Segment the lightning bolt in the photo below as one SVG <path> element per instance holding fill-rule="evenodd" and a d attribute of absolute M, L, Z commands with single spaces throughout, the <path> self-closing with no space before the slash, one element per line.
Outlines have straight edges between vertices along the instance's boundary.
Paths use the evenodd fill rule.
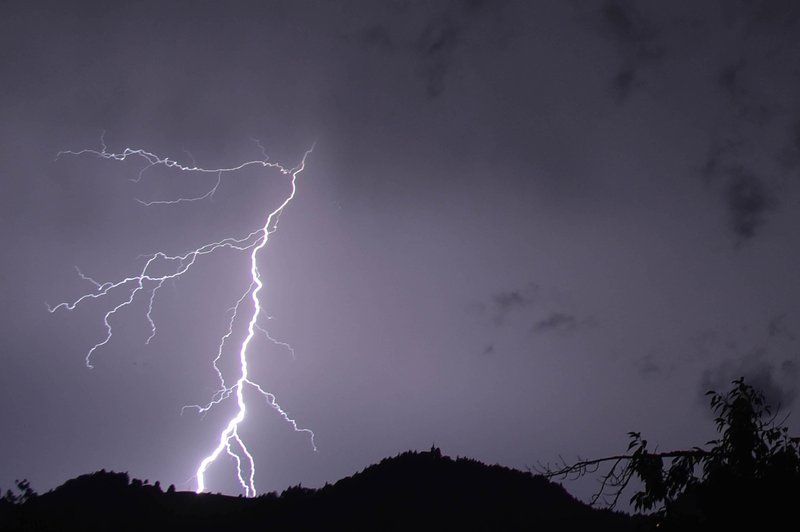
<path fill-rule="evenodd" d="M 230 237 L 207 243 L 182 254 L 170 254 L 160 251 L 144 256 L 144 266 L 133 275 L 114 281 L 100 282 L 86 275 L 76 267 L 79 277 L 93 285 L 94 289 L 71 301 L 48 307 L 50 313 L 62 310 L 71 311 L 86 302 L 110 297 L 112 293 L 126 294 L 122 302 L 112 306 L 102 317 L 107 335 L 88 350 L 85 359 L 87 368 L 93 368 L 92 356 L 111 341 L 113 336 L 112 321 L 121 310 L 132 305 L 140 293 L 147 296 L 147 309 L 145 317 L 150 327 L 150 334 L 144 344 L 149 344 L 156 334 L 156 325 L 152 315 L 157 293 L 166 281 L 176 279 L 187 273 L 198 259 L 223 249 L 230 249 L 240 252 L 249 252 L 249 286 L 229 311 L 231 315 L 227 331 L 220 340 L 212 366 L 219 380 L 219 386 L 206 405 L 187 405 L 180 410 L 194 409 L 203 414 L 232 396 L 236 397 L 237 410 L 219 434 L 217 443 L 213 451 L 202 459 L 195 474 L 198 494 L 206 490 L 205 477 L 208 467 L 216 461 L 223 452 L 233 458 L 236 464 L 236 476 L 247 497 L 258 495 L 255 485 L 256 466 L 253 456 L 239 434 L 239 427 L 244 422 L 247 410 L 244 389 L 249 388 L 256 392 L 297 432 L 306 433 L 315 452 L 314 431 L 300 426 L 278 403 L 275 396 L 251 379 L 248 369 L 248 347 L 259 330 L 274 344 L 286 349 L 294 356 L 294 349 L 287 343 L 275 340 L 259 322 L 261 318 L 272 319 L 264 313 L 259 296 L 264 286 L 257 259 L 259 254 L 267 245 L 270 237 L 277 229 L 281 214 L 295 196 L 297 178 L 305 168 L 306 160 L 314 149 L 313 145 L 305 152 L 300 163 L 293 168 L 286 168 L 278 163 L 270 162 L 262 145 L 254 139 L 265 158 L 245 162 L 231 167 L 210 169 L 199 167 L 194 163 L 187 165 L 142 149 L 125 148 L 122 152 L 110 152 L 101 135 L 101 149 L 65 150 L 58 153 L 57 157 L 90 155 L 98 158 L 122 162 L 130 158 L 140 158 L 146 163 L 133 181 L 140 182 L 147 170 L 158 166 L 191 173 L 216 174 L 217 178 L 213 187 L 200 196 L 152 201 L 136 200 L 144 206 L 173 205 L 210 199 L 221 185 L 224 176 L 252 166 L 274 169 L 290 179 L 290 192 L 279 206 L 267 214 L 263 226 L 244 236 Z M 230 386 L 218 364 L 240 318 L 249 296 L 250 313 L 247 319 L 247 333 L 238 350 L 239 376 Z M 159 275 L 155 271 L 168 271 Z"/>

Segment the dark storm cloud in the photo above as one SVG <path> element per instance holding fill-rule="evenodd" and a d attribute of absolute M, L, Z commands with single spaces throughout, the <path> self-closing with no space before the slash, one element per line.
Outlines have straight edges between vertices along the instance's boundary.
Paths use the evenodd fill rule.
<path fill-rule="evenodd" d="M 749 156 L 754 157 L 754 150 L 744 138 L 717 138 L 709 151 L 700 173 L 709 184 L 715 181 L 721 181 L 723 185 L 720 190 L 728 219 L 728 225 L 738 244 L 754 238 L 766 223 L 771 212 L 776 210 L 778 205 L 767 180 L 757 175 L 753 169 L 739 161 Z"/>
<path fill-rule="evenodd" d="M 718 331 L 712 330 L 705 330 L 693 335 L 689 339 L 689 358 L 694 359 L 707 359 L 715 354 L 724 353 L 729 354 L 737 349 L 737 343 L 731 339 L 724 339 Z"/>
<path fill-rule="evenodd" d="M 538 332 L 542 332 L 551 330 L 574 331 L 578 326 L 578 319 L 573 315 L 560 312 L 554 312 L 547 317 L 536 322 L 533 326 L 533 331 Z"/>
<path fill-rule="evenodd" d="M 757 125 L 764 125 L 773 117 L 774 112 L 763 96 L 748 87 L 748 73 L 745 61 L 741 58 L 735 62 L 722 67 L 718 77 L 719 86 L 735 107 L 738 115 L 741 119 Z"/>
<path fill-rule="evenodd" d="M 529 307 L 534 301 L 538 287 L 532 284 L 523 289 L 517 289 L 508 291 L 500 292 L 492 296 L 491 304 L 494 322 L 499 325 L 503 323 L 509 314 Z"/>
<path fill-rule="evenodd" d="M 612 84 L 615 91 L 620 99 L 623 100 L 627 99 L 634 88 L 638 85 L 637 70 L 634 66 L 628 66 L 620 71 L 614 78 Z"/>
<path fill-rule="evenodd" d="M 541 333 L 551 331 L 572 332 L 579 328 L 592 326 L 596 325 L 596 321 L 592 318 L 579 318 L 573 314 L 562 312 L 552 312 L 547 317 L 535 322 L 532 328 L 532 332 Z"/>
<path fill-rule="evenodd" d="M 730 217 L 731 230 L 741 241 L 753 238 L 764 223 L 767 212 L 773 208 L 773 203 L 764 181 L 745 170 L 742 169 L 734 172 L 727 187 L 726 202 Z"/>
<path fill-rule="evenodd" d="M 744 144 L 742 139 L 721 137 L 714 138 L 710 146 L 704 163 L 701 169 L 701 174 L 706 181 L 711 181 L 717 178 L 725 176 L 729 172 L 731 161 L 736 159 L 737 154 L 743 149 Z"/>
<path fill-rule="evenodd" d="M 757 349 L 741 358 L 728 358 L 715 367 L 707 369 L 701 375 L 699 391 L 704 405 L 707 401 L 705 393 L 710 390 L 721 392 L 727 390 L 733 380 L 740 378 L 764 394 L 767 403 L 776 408 L 785 408 L 790 406 L 796 397 L 798 389 L 797 380 L 799 367 L 795 359 L 786 358 L 777 362 L 763 349 Z"/>
<path fill-rule="evenodd" d="M 798 51 L 797 35 L 798 7 L 794 2 L 742 2 L 724 4 L 722 21 L 707 19 L 712 24 L 720 24 L 729 44 L 720 50 L 720 62 L 711 67 L 712 80 L 719 95 L 719 119 L 702 172 L 706 178 L 718 178 L 723 183 L 720 188 L 729 221 L 729 227 L 739 243 L 757 236 L 768 219 L 770 211 L 777 210 L 776 193 L 800 164 L 800 124 L 797 120 L 798 108 L 794 95 L 800 89 L 796 72 L 788 64 L 793 63 Z"/>
<path fill-rule="evenodd" d="M 445 89 L 447 77 L 464 48 L 465 41 L 487 41 L 491 33 L 503 33 L 504 29 L 492 26 L 497 20 L 495 16 L 506 7 L 507 2 L 486 2 L 482 0 L 464 0 L 438 5 L 421 20 L 412 16 L 402 24 L 398 25 L 396 21 L 376 23 L 356 33 L 352 40 L 364 47 L 386 53 L 400 51 L 411 56 L 415 64 L 415 71 L 424 88 L 427 98 L 434 99 L 442 95 Z M 407 14 L 407 10 L 401 9 L 394 15 Z"/>
<path fill-rule="evenodd" d="M 636 360 L 634 365 L 638 373 L 645 378 L 652 378 L 661 376 L 664 372 L 664 368 L 656 360 L 655 356 L 651 353 Z"/>
<path fill-rule="evenodd" d="M 494 302 L 499 311 L 504 313 L 518 307 L 522 307 L 526 306 L 528 302 L 519 291 L 512 291 L 498 294 L 494 296 Z"/>
<path fill-rule="evenodd" d="M 356 33 L 356 41 L 370 49 L 376 49 L 382 52 L 392 52 L 396 50 L 397 46 L 396 40 L 390 32 L 390 30 L 386 25 L 380 24 L 376 24 Z"/>
<path fill-rule="evenodd" d="M 444 89 L 445 78 L 451 67 L 452 57 L 458 44 L 463 28 L 454 21 L 451 16 L 442 15 L 427 23 L 419 34 L 410 43 L 408 38 L 394 36 L 387 24 L 376 24 L 356 33 L 354 41 L 368 49 L 388 54 L 400 51 L 411 55 L 415 59 L 417 75 L 423 83 L 427 97 L 433 99 L 441 95 Z"/>
<path fill-rule="evenodd" d="M 786 322 L 788 314 L 784 313 L 771 319 L 768 324 L 767 331 L 770 338 L 786 338 L 792 341 L 796 340 L 796 336 L 792 332 Z"/>
<path fill-rule="evenodd" d="M 477 39 L 479 31 L 486 31 L 486 27 L 490 22 L 488 15 L 501 11 L 505 8 L 506 2 L 490 2 L 483 0 L 463 0 L 458 2 L 450 3 L 446 9 L 426 23 L 411 47 L 417 58 L 419 75 L 424 82 L 427 96 L 433 100 L 442 94 L 445 88 L 445 80 L 455 61 L 459 48 L 466 39 Z M 502 28 L 493 28 L 489 31 L 503 31 Z"/>
<path fill-rule="evenodd" d="M 441 94 L 444 88 L 444 80 L 447 73 L 450 68 L 453 54 L 464 29 L 459 25 L 447 14 L 439 18 L 431 21 L 423 30 L 417 41 L 415 46 L 419 59 L 419 67 L 420 74 L 425 83 L 427 95 L 431 98 L 436 98 Z"/>
<path fill-rule="evenodd" d="M 767 221 L 768 214 L 776 209 L 777 203 L 766 180 L 756 175 L 752 169 L 737 161 L 743 158 L 752 151 L 747 148 L 747 143 L 740 139 L 718 139 L 711 149 L 701 170 L 701 175 L 710 183 L 719 179 L 724 183 L 722 188 L 723 202 L 728 218 L 728 225 L 738 243 L 754 238 Z"/>
<path fill-rule="evenodd" d="M 596 22 L 598 29 L 612 40 L 622 55 L 622 64 L 612 78 L 612 87 L 620 100 L 626 100 L 634 89 L 642 85 L 643 70 L 661 61 L 664 54 L 663 46 L 659 39 L 661 30 L 651 21 L 644 17 L 634 3 L 620 0 L 613 0 L 605 3 L 596 14 Z"/>
<path fill-rule="evenodd" d="M 527 306 L 529 302 L 529 298 L 523 296 L 521 292 L 515 289 L 514 291 L 504 292 L 497 294 L 492 298 L 498 311 L 502 313 L 506 313 L 516 308 L 521 308 Z"/>
<path fill-rule="evenodd" d="M 469 313 L 477 316 L 490 317 L 493 324 L 498 326 L 504 324 L 511 315 L 524 311 L 532 307 L 539 297 L 539 286 L 534 283 L 530 283 L 524 287 L 501 291 L 492 295 L 486 300 L 482 301 L 478 300 L 467 303 L 463 308 Z"/>
<path fill-rule="evenodd" d="M 724 66 L 720 71 L 718 81 L 721 88 L 731 96 L 736 96 L 742 92 L 741 83 L 737 80 L 743 67 L 743 62 L 739 61 L 738 63 Z"/>
<path fill-rule="evenodd" d="M 800 19 L 800 4 L 792 0 L 768 0 L 754 1 L 742 0 L 738 2 L 724 2 L 723 8 L 731 21 L 737 19 L 744 20 L 747 30 L 765 30 L 771 31 L 790 30 Z"/>

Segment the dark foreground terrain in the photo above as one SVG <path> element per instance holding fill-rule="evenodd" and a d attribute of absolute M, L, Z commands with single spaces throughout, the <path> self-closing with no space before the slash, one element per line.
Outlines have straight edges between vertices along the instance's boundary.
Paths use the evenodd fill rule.
<path fill-rule="evenodd" d="M 179 492 L 129 479 L 128 474 L 102 471 L 78 477 L 49 492 L 16 504 L 0 504 L 0 530 L 192 530 L 196 531 L 253 530 L 414 530 L 431 528 L 496 530 L 523 529 L 542 531 L 559 530 L 625 531 L 636 529 L 633 519 L 625 514 L 593 509 L 570 496 L 562 487 L 541 477 L 495 465 L 489 466 L 473 460 L 442 456 L 437 448 L 427 452 L 407 452 L 369 467 L 359 473 L 319 489 L 292 487 L 279 495 L 272 493 L 250 499 L 220 495 Z"/>

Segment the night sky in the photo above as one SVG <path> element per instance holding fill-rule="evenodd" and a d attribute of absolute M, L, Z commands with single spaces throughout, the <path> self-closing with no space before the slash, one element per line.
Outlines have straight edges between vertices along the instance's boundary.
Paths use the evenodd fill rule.
<path fill-rule="evenodd" d="M 105 336 L 103 316 L 124 294 L 51 314 L 46 308 L 94 289 L 74 269 L 103 282 L 123 278 L 142 268 L 142 255 L 159 250 L 180 254 L 205 243 L 254 231 L 289 192 L 285 175 L 254 168 L 226 175 L 213 199 L 167 206 L 136 202 L 201 195 L 217 177 L 153 167 L 134 183 L 144 163 L 57 155 L 60 150 L 100 149 L 102 133 L 110 152 L 139 147 L 186 164 L 220 168 L 263 157 L 256 138 L 274 161 L 292 167 L 316 141 L 291 202 L 258 262 L 265 286 L 261 296 L 271 336 L 292 344 L 296 356 L 258 336 L 250 346 L 251 373 L 301 426 L 315 430 L 318 452 L 254 394 L 241 432 L 256 460 L 258 492 L 329 483 L 400 451 L 440 446 L 442 452 L 520 468 L 547 461 L 614 454 L 626 449 L 628 431 L 639 431 L 662 451 L 702 444 L 715 434 L 704 392 L 743 375 L 788 412 L 798 405 L 800 313 L 800 4 L 790 1 L 756 2 L 492 2 L 475 0 L 455 2 L 3 2 L 0 11 L 0 239 L 4 247 L 0 269 L 0 488 L 24 477 L 41 493 L 76 475 L 107 468 L 192 491 L 198 462 L 213 449 L 236 404 L 231 399 L 203 417 L 180 407 L 209 401 L 217 383 L 211 362 L 233 306 L 249 284 L 248 255 L 229 251 L 202 258 L 188 274 L 160 289 L 152 315 L 159 332 L 147 346 L 146 296 L 113 317 L 114 338 L 93 355 L 94 370 L 83 364 L 87 351 Z M 208 490 L 238 494 L 233 458 L 223 456 L 207 473 Z M 567 489 L 586 498 L 594 483 L 566 484 Z M 235 374 L 235 344 L 220 365 Z M 787 421 L 795 434 L 800 428 L 800 412 Z"/>

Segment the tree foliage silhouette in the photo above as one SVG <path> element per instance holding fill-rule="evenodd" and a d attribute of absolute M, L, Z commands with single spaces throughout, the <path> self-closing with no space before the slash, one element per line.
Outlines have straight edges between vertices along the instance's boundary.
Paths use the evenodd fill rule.
<path fill-rule="evenodd" d="M 22 480 L 16 480 L 15 483 L 16 492 L 9 489 L 0 498 L 0 503 L 7 504 L 22 504 L 29 500 L 30 500 L 38 495 L 32 488 L 27 478 Z"/>
<path fill-rule="evenodd" d="M 770 405 L 766 404 L 763 394 L 740 378 L 732 382 L 733 387 L 727 394 L 707 391 L 719 438 L 709 441 L 705 446 L 666 452 L 653 452 L 639 432 L 629 432 L 630 443 L 625 454 L 561 465 L 555 468 L 540 465 L 539 470 L 547 477 L 578 477 L 596 472 L 602 467 L 609 465 L 591 502 L 595 504 L 601 500 L 613 508 L 633 478 L 639 478 L 643 487 L 630 498 L 635 510 L 652 512 L 656 524 L 663 529 L 687 530 L 714 527 L 740 526 L 745 523 L 776 523 L 789 514 L 800 499 L 800 438 L 790 437 L 784 420 L 778 423 Z"/>

